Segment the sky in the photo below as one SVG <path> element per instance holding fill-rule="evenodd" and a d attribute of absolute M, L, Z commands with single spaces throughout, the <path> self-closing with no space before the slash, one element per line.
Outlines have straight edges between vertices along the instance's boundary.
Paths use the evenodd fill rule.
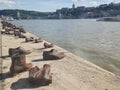
<path fill-rule="evenodd" d="M 84 6 L 88 7 L 97 6 L 101 4 L 108 4 L 112 2 L 116 3 L 120 3 L 120 0 L 0 0 L 0 9 L 16 9 L 31 10 L 43 12 L 53 12 L 57 10 L 55 9 L 60 9 L 64 7 L 66 7 L 71 8 L 73 3 L 74 3 L 76 7 L 80 6 Z"/>

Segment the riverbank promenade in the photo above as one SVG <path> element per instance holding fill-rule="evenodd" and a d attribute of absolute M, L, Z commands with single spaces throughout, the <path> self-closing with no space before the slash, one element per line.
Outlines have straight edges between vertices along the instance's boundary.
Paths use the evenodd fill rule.
<path fill-rule="evenodd" d="M 44 42 L 46 42 L 46 40 L 43 40 L 43 42 L 37 43 L 32 42 L 28 42 L 26 43 L 24 38 L 17 38 L 15 37 L 16 36 L 3 34 L 2 37 L 2 56 L 5 58 L 2 58 L 3 64 L 2 62 L 3 77 L 0 79 L 5 81 L 4 82 L 3 84 L 4 90 L 120 90 L 120 79 L 114 74 L 99 67 L 100 66 L 94 65 L 94 64 L 83 59 L 56 45 L 53 46 L 55 47 L 45 49 L 44 46 Z M 8 76 L 10 71 L 9 69 L 11 65 L 11 59 L 12 58 L 8 57 L 8 52 L 9 48 L 15 48 L 20 46 L 26 48 L 24 49 L 29 49 L 32 53 L 28 55 L 26 55 L 26 62 L 28 63 L 32 63 L 34 67 L 35 66 L 41 67 L 45 64 L 50 64 L 51 66 L 52 79 L 52 83 L 50 85 L 46 86 L 38 86 L 36 87 L 29 84 L 28 79 L 29 74 L 28 71 L 23 72 L 13 77 L 10 77 Z M 65 57 L 59 60 L 44 60 L 43 57 L 43 52 L 46 51 L 50 51 L 52 48 L 65 53 Z M 36 36 L 28 32 L 24 34 L 24 35 L 28 37 L 36 37 Z"/>

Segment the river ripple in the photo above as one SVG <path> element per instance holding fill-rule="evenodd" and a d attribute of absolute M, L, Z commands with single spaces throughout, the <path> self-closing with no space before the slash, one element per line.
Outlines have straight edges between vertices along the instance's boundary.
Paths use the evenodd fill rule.
<path fill-rule="evenodd" d="M 20 20 L 12 21 L 15 25 L 20 26 L 22 25 L 27 31 L 32 33 L 47 40 L 48 41 L 52 42 L 65 49 L 87 60 L 98 65 L 103 68 L 108 70 L 116 74 L 120 75 L 120 54 L 119 56 L 120 50 L 120 22 L 97 22 L 96 20 L 82 19 L 70 19 L 68 20 Z"/>

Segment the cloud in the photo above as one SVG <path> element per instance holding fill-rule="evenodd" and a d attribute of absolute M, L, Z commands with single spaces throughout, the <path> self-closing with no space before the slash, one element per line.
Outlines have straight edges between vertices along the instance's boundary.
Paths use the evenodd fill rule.
<path fill-rule="evenodd" d="M 36 10 L 44 12 L 46 11 L 48 12 L 52 11 L 51 12 L 56 11 L 56 9 L 60 9 L 64 7 L 68 7 L 72 4 L 71 3 L 67 3 L 67 4 L 63 2 L 57 2 L 57 0 L 56 1 L 52 1 L 48 0 L 50 1 L 45 2 L 47 1 L 41 1 L 37 2 L 36 6 L 40 6 L 41 7 L 36 7 L 35 6 Z M 71 7 L 72 7 L 72 6 L 71 5 Z M 48 7 L 49 7 L 49 8 L 48 9 Z"/>
<path fill-rule="evenodd" d="M 120 0 L 70 0 L 73 1 L 76 5 L 77 6 L 88 6 L 86 7 L 97 6 L 103 4 L 108 4 L 112 2 L 117 3 L 119 3 L 120 1 Z"/>
<path fill-rule="evenodd" d="M 93 1 L 89 3 L 94 6 L 98 6 L 99 4 L 99 2 Z"/>
<path fill-rule="evenodd" d="M 80 1 L 82 0 L 73 0 L 71 1 L 76 2 Z"/>
<path fill-rule="evenodd" d="M 73 2 L 77 2 L 77 0 L 72 0 Z"/>
<path fill-rule="evenodd" d="M 15 2 L 11 0 L 0 0 L 0 4 L 2 4 L 6 5 L 10 7 L 15 4 Z"/>

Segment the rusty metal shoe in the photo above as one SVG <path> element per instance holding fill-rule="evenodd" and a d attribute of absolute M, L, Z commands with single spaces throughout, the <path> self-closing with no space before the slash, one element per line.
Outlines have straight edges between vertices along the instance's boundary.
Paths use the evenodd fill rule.
<path fill-rule="evenodd" d="M 25 42 L 29 42 L 34 41 L 34 37 L 28 37 L 30 38 L 26 37 L 25 40 Z"/>
<path fill-rule="evenodd" d="M 13 76 L 18 73 L 28 70 L 32 68 L 32 64 L 31 63 L 27 64 L 26 65 L 26 61 L 25 54 L 21 54 L 17 53 L 13 55 L 12 55 L 11 59 L 12 63 L 11 62 L 10 72 Z"/>
<path fill-rule="evenodd" d="M 29 78 L 28 79 L 31 84 L 35 84 L 44 85 L 50 85 L 48 84 L 52 83 L 52 76 L 51 71 L 50 73 L 51 68 L 49 64 L 46 64 L 42 67 L 44 68 L 40 68 L 36 66 L 34 67 L 30 70 L 29 71 Z"/>
<path fill-rule="evenodd" d="M 43 42 L 43 39 L 41 38 L 36 38 L 35 41 L 35 43 Z"/>
<path fill-rule="evenodd" d="M 15 48 L 9 48 L 8 53 L 10 57 L 14 54 L 18 53 L 21 54 L 25 54 L 26 55 L 31 53 L 31 51 L 29 50 L 27 50 L 22 47 L 19 47 Z"/>
<path fill-rule="evenodd" d="M 50 48 L 54 46 L 54 44 L 50 43 L 44 42 L 44 48 Z"/>
<path fill-rule="evenodd" d="M 55 60 L 64 58 L 65 56 L 64 52 L 58 52 L 57 50 L 53 49 L 49 50 L 51 51 L 44 51 L 43 54 L 43 59 L 46 60 Z"/>

